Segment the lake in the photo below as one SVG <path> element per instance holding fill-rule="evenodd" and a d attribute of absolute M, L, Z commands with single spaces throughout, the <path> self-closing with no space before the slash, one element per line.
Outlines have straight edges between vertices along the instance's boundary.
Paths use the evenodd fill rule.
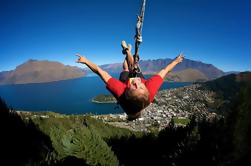
<path fill-rule="evenodd" d="M 11 108 L 16 110 L 35 111 L 50 111 L 67 114 L 75 114 L 90 113 L 97 114 L 120 113 L 124 111 L 116 104 L 102 104 L 92 103 L 91 100 L 94 97 L 100 94 L 111 94 L 105 87 L 105 85 L 99 77 L 95 76 L 89 76 L 76 79 L 48 83 L 30 84 L 10 85 L 6 85 L 0 86 L 0 96 L 7 104 Z M 181 87 L 191 84 L 192 83 L 176 83 L 164 82 L 160 89 L 168 89 L 172 88 Z"/>

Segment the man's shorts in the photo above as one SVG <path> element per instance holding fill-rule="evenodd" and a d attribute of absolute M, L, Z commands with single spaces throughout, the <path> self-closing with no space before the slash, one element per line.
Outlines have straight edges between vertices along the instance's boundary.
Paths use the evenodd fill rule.
<path fill-rule="evenodd" d="M 119 80 L 125 83 L 129 78 L 132 78 L 131 73 L 130 75 L 129 71 L 123 71 L 120 73 L 120 77 Z M 136 77 L 138 77 L 145 79 L 144 78 L 144 77 L 142 73 L 142 72 L 138 73 L 137 72 Z"/>

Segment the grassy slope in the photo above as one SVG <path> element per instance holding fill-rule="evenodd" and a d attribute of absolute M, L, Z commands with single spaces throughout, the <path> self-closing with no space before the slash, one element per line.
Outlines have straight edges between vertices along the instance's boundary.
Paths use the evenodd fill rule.
<path fill-rule="evenodd" d="M 92 165 L 118 165 L 119 161 L 109 146 L 107 145 L 106 140 L 113 138 L 119 139 L 121 137 L 129 137 L 133 135 L 131 131 L 114 127 L 92 118 L 90 116 L 72 115 L 62 115 L 50 113 L 45 114 L 41 114 L 44 116 L 49 116 L 49 118 L 45 117 L 31 115 L 27 116 L 32 119 L 35 124 L 38 125 L 42 132 L 49 136 L 52 142 L 53 147 L 55 151 L 53 155 L 56 160 L 61 160 L 69 156 L 73 156 L 77 158 L 85 160 L 87 164 Z"/>
<path fill-rule="evenodd" d="M 104 123 L 89 116 L 75 115 L 65 115 L 49 112 L 45 113 L 31 112 L 20 112 L 10 111 L 1 99 L 0 102 L 0 120 L 2 135 L 0 141 L 1 151 L 3 160 L 11 165 L 37 165 L 38 163 L 46 165 L 64 165 L 67 163 L 71 165 L 120 165 L 117 157 L 108 145 L 106 141 L 112 138 L 119 139 L 123 137 L 127 138 L 133 135 L 137 137 L 141 136 L 126 129 L 117 128 Z"/>

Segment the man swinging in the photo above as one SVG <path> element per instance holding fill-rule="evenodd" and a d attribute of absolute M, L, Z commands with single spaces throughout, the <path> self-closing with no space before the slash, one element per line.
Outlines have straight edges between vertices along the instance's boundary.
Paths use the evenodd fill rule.
<path fill-rule="evenodd" d="M 120 105 L 127 114 L 128 116 L 128 120 L 132 120 L 140 117 L 142 110 L 148 106 L 153 100 L 155 95 L 159 89 L 162 84 L 164 79 L 169 72 L 178 64 L 182 62 L 184 57 L 181 54 L 174 59 L 171 63 L 161 70 L 157 74 L 146 80 L 143 75 L 138 64 L 139 60 L 139 56 L 138 54 L 139 50 L 139 46 L 142 41 L 142 31 L 144 16 L 146 0 L 142 0 L 142 5 L 141 9 L 140 14 L 137 18 L 136 30 L 135 41 L 135 52 L 134 56 L 132 56 L 130 43 L 128 46 L 124 40 L 121 44 L 123 54 L 126 55 L 123 64 L 123 71 L 121 72 L 119 80 L 116 79 L 110 76 L 107 72 L 103 70 L 95 64 L 89 61 L 87 58 L 77 54 L 78 58 L 77 62 L 87 65 L 93 72 L 100 76 L 105 83 L 107 88 L 114 96 L 117 100 Z"/>
<path fill-rule="evenodd" d="M 120 75 L 120 79 L 113 78 L 112 76 L 95 64 L 90 61 L 85 57 L 77 54 L 78 58 L 77 63 L 81 63 L 86 65 L 103 80 L 106 85 L 106 87 L 113 95 L 117 100 L 120 105 L 127 114 L 128 116 L 128 120 L 136 119 L 140 117 L 141 113 L 153 100 L 155 95 L 159 89 L 162 84 L 165 77 L 175 66 L 183 61 L 184 57 L 182 54 L 178 55 L 173 61 L 164 68 L 150 78 L 146 80 L 141 72 L 136 74 L 136 78 L 132 70 L 134 65 L 134 59 L 131 53 L 131 45 L 129 44 L 127 45 L 125 41 L 122 41 L 122 52 L 126 55 L 123 64 L 123 70 Z"/>

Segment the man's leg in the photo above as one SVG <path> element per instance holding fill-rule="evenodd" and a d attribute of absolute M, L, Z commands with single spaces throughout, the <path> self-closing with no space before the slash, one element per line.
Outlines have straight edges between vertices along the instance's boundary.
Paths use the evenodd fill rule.
<path fill-rule="evenodd" d="M 125 58 L 127 62 L 127 64 L 129 71 L 132 71 L 134 66 L 134 60 L 133 56 L 131 52 L 131 45 L 129 44 L 127 45 L 125 41 L 122 41 L 121 45 L 123 49 L 123 54 L 127 55 L 126 56 L 126 58 Z"/>
<path fill-rule="evenodd" d="M 120 74 L 119 80 L 123 82 L 126 82 L 128 80 L 129 72 L 128 64 L 126 58 L 125 59 L 123 63 L 123 70 Z"/>
<path fill-rule="evenodd" d="M 127 57 L 125 57 L 123 64 L 123 70 L 120 74 L 119 80 L 123 82 L 126 82 L 128 80 L 129 76 L 129 65 L 128 67 Z"/>
<path fill-rule="evenodd" d="M 129 69 L 128 64 L 126 59 L 125 57 L 123 64 L 123 71 L 128 71 L 129 73 Z"/>

